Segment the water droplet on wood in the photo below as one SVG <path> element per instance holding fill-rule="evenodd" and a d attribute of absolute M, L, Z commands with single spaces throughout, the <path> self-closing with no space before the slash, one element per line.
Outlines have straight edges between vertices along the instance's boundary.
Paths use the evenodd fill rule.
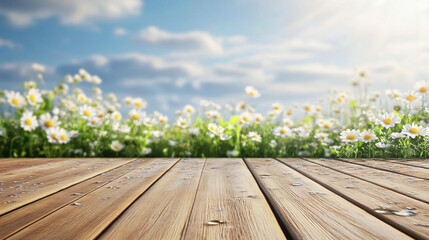
<path fill-rule="evenodd" d="M 221 220 L 209 220 L 211 221 L 207 221 L 206 224 L 207 225 L 211 226 L 216 225 L 227 223 L 225 221 Z"/>
<path fill-rule="evenodd" d="M 418 214 L 418 212 L 417 211 L 409 210 L 402 210 L 398 211 L 396 211 L 392 212 L 396 215 L 401 216 L 414 216 Z"/>
<path fill-rule="evenodd" d="M 304 184 L 300 183 L 292 183 L 289 185 L 296 186 L 301 186 Z"/>
<path fill-rule="evenodd" d="M 74 203 L 70 204 L 72 205 L 77 206 L 82 206 L 82 203 L 76 202 Z"/>

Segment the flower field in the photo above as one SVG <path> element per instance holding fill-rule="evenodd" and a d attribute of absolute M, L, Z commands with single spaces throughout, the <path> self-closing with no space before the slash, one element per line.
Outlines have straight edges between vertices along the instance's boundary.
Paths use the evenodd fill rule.
<path fill-rule="evenodd" d="M 99 87 L 103 80 L 81 69 L 77 74 L 65 76 L 63 82 L 53 89 L 44 89 L 43 75 L 44 67 L 34 63 L 35 73 L 38 77 L 38 81 L 24 82 L 22 91 L 1 91 L 0 157 L 208 157 L 348 157 L 405 158 L 428 157 L 429 143 L 429 130 L 427 126 L 429 118 L 428 97 L 429 82 L 418 82 L 406 92 L 390 89 L 382 93 L 368 91 L 370 85 L 365 71 L 357 71 L 355 79 L 350 82 L 351 91 L 332 90 L 321 103 L 286 106 L 279 102 L 274 103 L 265 113 L 259 113 L 249 104 L 251 98 L 263 98 L 256 88 L 249 86 L 242 92 L 250 100 L 221 106 L 211 101 L 202 101 L 200 106 L 187 105 L 175 112 L 174 117 L 166 113 L 154 112 L 145 112 L 146 103 L 142 98 L 134 96 L 118 99 L 114 93 L 104 94 Z M 88 82 L 94 84 L 92 92 L 85 92 L 78 87 L 81 82 Z"/>

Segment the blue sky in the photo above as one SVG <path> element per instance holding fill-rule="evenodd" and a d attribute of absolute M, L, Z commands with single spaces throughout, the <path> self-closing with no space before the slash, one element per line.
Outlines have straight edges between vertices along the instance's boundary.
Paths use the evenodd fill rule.
<path fill-rule="evenodd" d="M 50 0 L 16 1 L 0 1 L 0 89 L 16 89 L 22 81 L 34 78 L 29 66 L 34 62 L 41 63 L 49 69 L 46 75 L 47 81 L 53 84 L 61 80 L 65 74 L 73 74 L 80 68 L 86 68 L 90 73 L 99 75 L 104 81 L 102 88 L 105 93 L 113 92 L 122 97 L 128 95 L 145 98 L 149 104 L 149 110 L 171 111 L 188 103 L 197 104 L 200 99 L 216 100 L 222 103 L 237 101 L 244 97 L 244 87 L 251 84 L 260 90 L 262 98 L 253 104 L 263 107 L 277 100 L 286 104 L 310 102 L 323 98 L 330 88 L 348 88 L 348 83 L 355 75 L 353 68 L 357 66 L 368 71 L 374 87 L 381 91 L 387 86 L 404 90 L 417 80 L 428 80 L 427 63 L 429 59 L 429 2 L 424 0 L 409 1 L 401 0 L 364 0 L 360 1 L 342 0 L 320 0 L 298 1 L 274 0 L 230 0 L 208 1 L 186 0 L 177 1 L 157 0 L 80 0 L 72 1 Z"/>

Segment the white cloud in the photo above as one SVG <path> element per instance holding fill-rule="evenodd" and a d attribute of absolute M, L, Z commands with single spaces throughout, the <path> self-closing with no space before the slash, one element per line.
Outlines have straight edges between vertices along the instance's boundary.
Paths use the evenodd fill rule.
<path fill-rule="evenodd" d="M 178 54 L 175 56 L 190 55 L 218 55 L 222 53 L 223 49 L 221 43 L 208 33 L 200 31 L 194 31 L 183 33 L 173 33 L 162 30 L 154 26 L 152 26 L 145 29 L 141 30 L 139 34 L 137 35 L 136 40 L 140 43 L 151 46 L 156 46 L 166 48 L 172 50 Z"/>
<path fill-rule="evenodd" d="M 7 47 L 11 49 L 14 49 L 17 45 L 13 42 L 9 40 L 0 38 L 0 47 Z"/>
<path fill-rule="evenodd" d="M 127 30 L 123 28 L 119 27 L 118 27 L 116 28 L 115 28 L 113 32 L 115 34 L 113 35 L 120 36 L 125 35 L 127 34 Z"/>
<path fill-rule="evenodd" d="M 62 24 L 69 25 L 74 25 L 85 24 L 93 21 L 107 19 L 114 19 L 139 14 L 143 4 L 142 0 L 76 0 L 70 1 L 48 0 L 29 1 L 23 0 L 16 0 L 12 1 L 0 1 L 0 14 L 5 16 L 14 25 L 20 27 L 28 26 L 37 20 L 51 17 L 55 17 L 59 18 Z"/>
<path fill-rule="evenodd" d="M 330 65 L 315 63 L 311 64 L 299 64 L 286 66 L 280 69 L 284 71 L 292 73 L 299 73 L 312 75 L 317 76 L 333 76 L 348 77 L 353 75 L 353 69 L 349 68 L 344 69 L 339 67 L 335 65 Z"/>

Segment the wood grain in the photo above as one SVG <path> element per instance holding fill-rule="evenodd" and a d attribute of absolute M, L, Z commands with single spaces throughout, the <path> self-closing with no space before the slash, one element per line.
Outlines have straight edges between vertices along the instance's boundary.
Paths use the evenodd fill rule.
<path fill-rule="evenodd" d="M 252 176 L 242 159 L 207 159 L 203 172 L 195 201 L 187 227 L 185 229 L 183 239 L 258 239 L 286 239 L 275 217 Z"/>
<path fill-rule="evenodd" d="M 0 175 L 4 174 L 6 172 L 15 171 L 16 173 L 16 170 L 24 168 L 28 168 L 40 165 L 52 163 L 58 163 L 58 162 L 71 160 L 73 159 L 63 158 L 57 158 L 59 159 L 51 158 L 19 158 L 13 159 L 0 159 Z"/>
<path fill-rule="evenodd" d="M 0 193 L 0 216 L 12 210 L 68 187 L 92 177 L 111 169 L 115 168 L 129 162 L 134 161 L 131 159 L 75 159 L 74 161 L 66 163 L 62 162 L 62 165 L 58 166 L 55 168 L 44 169 L 40 171 L 34 171 L 32 174 L 14 181 L 9 180 L 1 183 L 1 187 L 5 190 Z"/>
<path fill-rule="evenodd" d="M 0 240 L 10 235 L 31 224 L 49 214 L 72 202 L 77 200 L 89 193 L 107 184 L 137 167 L 135 166 L 146 160 L 136 160 L 105 172 L 75 185 L 62 190 L 47 197 L 38 200 L 30 204 L 26 205 L 0 217 Z"/>
<path fill-rule="evenodd" d="M 179 162 L 126 210 L 101 236 L 100 239 L 167 239 L 171 240 L 180 238 L 190 213 L 195 197 L 202 170 L 206 159 L 184 159 Z"/>
<path fill-rule="evenodd" d="M 407 165 L 418 167 L 426 169 L 429 169 L 429 159 L 422 159 L 418 160 L 410 159 L 396 159 L 394 160 L 388 160 L 389 162 L 393 162 L 402 164 Z"/>
<path fill-rule="evenodd" d="M 23 229 L 10 237 L 10 239 L 62 239 L 66 236 L 67 239 L 91 239 L 95 238 L 130 205 L 159 178 L 179 160 L 177 159 L 148 159 L 134 170 L 120 177 L 109 184 L 90 193 L 72 204 L 66 206 Z"/>
<path fill-rule="evenodd" d="M 388 162 L 384 160 L 354 159 L 338 159 L 338 160 L 347 162 L 363 166 L 367 166 L 373 168 L 381 170 L 389 171 L 395 173 L 418 178 L 429 180 L 429 169 L 425 169 L 418 167 L 401 164 L 400 164 L 393 162 Z"/>
<path fill-rule="evenodd" d="M 340 172 L 349 174 L 353 176 L 361 179 L 395 191 L 428 204 L 429 204 L 429 180 L 424 180 L 424 179 L 406 176 L 399 174 L 367 167 L 366 166 L 358 165 L 332 159 L 310 159 L 314 162 L 331 168 Z"/>
<path fill-rule="evenodd" d="M 429 228 L 423 226 L 429 219 L 429 205 L 390 190 L 339 172 L 333 170 L 315 163 L 310 160 L 294 159 L 278 159 L 283 163 L 304 175 L 319 183 L 330 190 L 351 201 L 356 205 L 362 208 L 398 229 L 411 236 L 417 239 L 425 239 L 429 238 Z M 390 211 L 411 210 L 417 212 L 417 215 L 407 217 L 396 215 Z"/>
<path fill-rule="evenodd" d="M 293 237 L 297 239 L 411 239 L 411 238 L 389 225 L 371 215 L 348 201 L 294 170 L 281 163 L 276 160 L 268 159 L 245 159 L 253 173 L 255 177 L 259 182 L 275 209 Z"/>

